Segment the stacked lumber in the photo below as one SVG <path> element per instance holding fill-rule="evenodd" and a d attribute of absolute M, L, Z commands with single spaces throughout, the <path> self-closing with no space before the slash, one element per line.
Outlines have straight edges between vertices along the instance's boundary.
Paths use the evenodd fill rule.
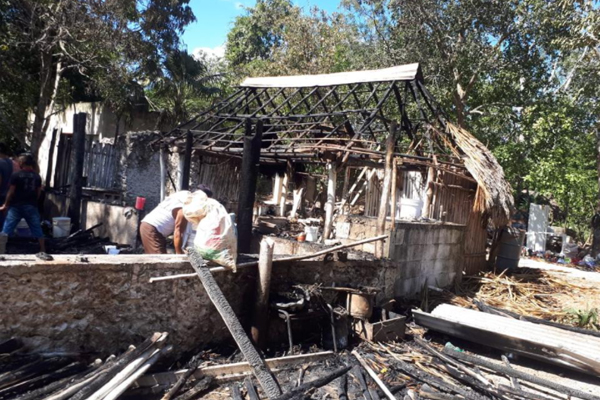
<path fill-rule="evenodd" d="M 137 347 L 131 346 L 127 351 L 119 356 L 110 356 L 105 361 L 97 360 L 90 365 L 72 355 L 55 355 L 45 356 L 26 352 L 22 342 L 16 339 L 12 339 L 0 344 L 0 399 L 32 400 L 36 399 L 59 400 L 69 399 L 112 400 L 116 399 L 122 394 L 162 356 L 171 351 L 171 347 L 165 346 L 167 333 L 156 333 Z"/>

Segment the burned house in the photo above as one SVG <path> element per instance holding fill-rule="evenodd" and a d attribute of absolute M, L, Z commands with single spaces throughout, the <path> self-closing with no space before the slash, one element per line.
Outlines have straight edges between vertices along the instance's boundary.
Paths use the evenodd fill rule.
<path fill-rule="evenodd" d="M 463 273 L 474 273 L 485 268 L 487 226 L 500 227 L 507 224 L 513 196 L 501 168 L 489 150 L 465 130 L 452 124 L 427 89 L 418 63 L 379 70 L 303 76 L 248 78 L 226 98 L 176 129 L 143 142 L 151 161 L 146 166 L 147 185 L 163 195 L 174 189 L 193 189 L 199 182 L 211 186 L 215 194 L 237 218 L 238 246 L 241 253 L 256 254 L 261 237 L 271 236 L 277 261 L 271 284 L 273 292 L 289 290 L 290 284 L 317 285 L 336 288 L 375 287 L 373 298 L 378 303 L 415 295 L 425 286 L 445 287 L 460 279 Z M 157 332 L 167 331 L 178 352 L 188 351 L 201 343 L 220 343 L 231 337 L 201 283 L 189 276 L 192 271 L 187 256 L 163 255 L 63 256 L 44 263 L 31 256 L 13 256 L 3 262 L 0 276 L 1 332 L 28 339 L 34 346 L 46 349 L 113 352 Z M 246 267 L 234 274 L 217 267 L 212 273 L 234 311 L 244 320 L 256 290 L 256 268 Z M 179 184 L 170 183 L 166 159 L 178 156 Z M 342 254 L 322 254 L 330 245 L 349 245 L 363 243 Z M 298 240 L 306 227 L 313 228 L 314 241 Z M 291 319 L 283 316 L 291 333 Z"/>
<path fill-rule="evenodd" d="M 323 216 L 323 222 L 319 228 L 321 242 L 335 241 L 345 243 L 390 232 L 390 241 L 378 253 L 374 242 L 361 249 L 425 270 L 437 262 L 440 274 L 444 270 L 475 272 L 483 268 L 486 258 L 486 229 L 489 223 L 499 228 L 507 223 L 512 202 L 512 193 L 501 168 L 491 153 L 469 133 L 451 124 L 425 87 L 419 64 L 412 64 L 379 70 L 316 75 L 246 79 L 232 95 L 171 132 L 155 145 L 184 150 L 184 180 L 209 184 L 219 194 L 224 194 L 230 210 L 238 213 L 241 250 L 250 251 L 250 231 L 252 224 L 259 225 L 265 212 L 285 217 L 296 218 L 300 209 L 303 215 Z M 267 181 L 272 190 L 255 195 L 257 182 Z M 244 170 L 244 159 L 251 157 L 260 167 Z"/>

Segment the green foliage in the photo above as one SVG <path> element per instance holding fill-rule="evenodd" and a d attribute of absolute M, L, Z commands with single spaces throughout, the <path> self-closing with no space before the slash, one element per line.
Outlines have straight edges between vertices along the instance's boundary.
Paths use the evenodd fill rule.
<path fill-rule="evenodd" d="M 153 107 L 163 112 L 164 120 L 171 125 L 176 125 L 186 120 L 193 114 L 200 112 L 206 107 L 211 96 L 220 92 L 220 88 L 210 85 L 218 76 L 210 74 L 205 62 L 196 59 L 184 50 L 176 50 L 169 54 L 164 62 L 161 76 L 154 81 L 147 89 L 147 95 Z"/>
<path fill-rule="evenodd" d="M 588 310 L 572 309 L 568 309 L 564 311 L 571 317 L 573 322 L 577 324 L 578 327 L 583 328 L 594 329 L 598 329 L 598 318 L 599 312 L 597 308 L 586 309 Z"/>

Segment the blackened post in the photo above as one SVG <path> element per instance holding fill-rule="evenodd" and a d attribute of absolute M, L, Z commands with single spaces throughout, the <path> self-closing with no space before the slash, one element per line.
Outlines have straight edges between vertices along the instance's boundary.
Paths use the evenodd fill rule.
<path fill-rule="evenodd" d="M 238 253 L 249 252 L 252 236 L 253 212 L 260 157 L 263 124 L 260 119 L 256 123 L 254 135 L 252 135 L 252 124 L 250 119 L 246 119 L 245 132 L 243 150 L 242 168 L 241 172 L 237 222 L 238 240 Z"/>
<path fill-rule="evenodd" d="M 79 230 L 81 223 L 81 204 L 83 181 L 83 173 L 85 150 L 85 139 L 86 113 L 79 113 L 74 115 L 73 133 L 72 142 L 70 177 L 69 181 L 70 185 L 68 195 L 68 215 L 71 219 L 72 227 L 72 232 Z"/>
<path fill-rule="evenodd" d="M 51 143 L 50 143 L 48 163 L 45 180 L 45 187 L 47 190 L 50 186 L 51 179 L 53 168 L 54 156 L 56 141 L 58 130 L 57 128 L 54 128 L 52 132 Z"/>
<path fill-rule="evenodd" d="M 191 167 L 192 152 L 193 136 L 192 132 L 188 130 L 186 134 L 186 141 L 184 159 L 182 174 L 181 186 L 181 190 L 189 190 L 190 173 Z"/>

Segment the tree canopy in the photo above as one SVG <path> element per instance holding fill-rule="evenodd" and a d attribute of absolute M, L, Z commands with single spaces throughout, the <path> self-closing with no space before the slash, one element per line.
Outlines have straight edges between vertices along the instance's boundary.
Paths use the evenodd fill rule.
<path fill-rule="evenodd" d="M 101 99 L 119 115 L 126 115 L 134 104 L 144 98 L 174 125 L 205 107 L 215 95 L 226 95 L 230 88 L 247 76 L 322 73 L 377 68 L 417 62 L 422 65 L 426 84 L 453 121 L 471 131 L 497 155 L 517 195 L 530 192 L 557 203 L 563 211 L 557 223 L 576 229 L 583 239 L 589 228 L 589 221 L 598 203 L 598 183 L 600 136 L 600 6 L 597 0 L 343 0 L 337 12 L 328 13 L 315 7 L 306 10 L 290 0 L 259 0 L 235 19 L 227 36 L 225 56 L 222 60 L 194 59 L 182 46 L 179 35 L 195 19 L 187 0 L 0 0 L 0 138 L 29 143 L 35 154 L 49 118 L 62 104 L 83 99 Z M 26 117 L 31 111 L 35 117 L 30 126 Z"/>

